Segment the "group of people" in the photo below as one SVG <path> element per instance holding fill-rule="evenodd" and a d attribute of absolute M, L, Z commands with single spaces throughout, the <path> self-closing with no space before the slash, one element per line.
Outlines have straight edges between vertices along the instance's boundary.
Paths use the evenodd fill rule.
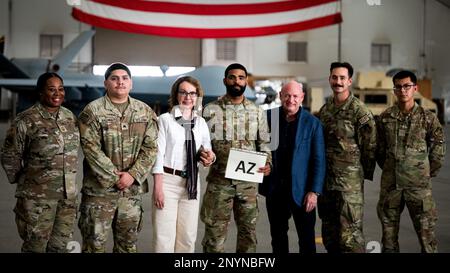
<path fill-rule="evenodd" d="M 132 79 L 129 68 L 121 63 L 113 63 L 105 72 L 105 95 L 89 103 L 78 117 L 63 106 L 64 94 L 63 80 L 57 73 L 43 73 L 35 86 L 40 101 L 16 117 L 7 134 L 1 155 L 1 162 L 10 183 L 17 184 L 15 214 L 23 252 L 66 252 L 68 242 L 72 240 L 76 218 L 81 232 L 83 252 L 105 252 L 108 234 L 112 231 L 114 242 L 113 252 L 137 252 L 137 239 L 143 223 L 143 195 L 149 191 L 148 176 L 153 175 L 152 216 L 153 252 L 195 252 L 199 215 L 206 228 L 202 242 L 203 252 L 223 252 L 232 213 L 237 227 L 236 253 L 255 252 L 257 244 L 258 194 L 265 195 L 273 252 L 278 254 L 289 253 L 289 218 L 293 217 L 299 239 L 299 252 L 316 253 L 315 230 L 316 208 L 321 219 L 323 243 L 329 253 L 365 252 L 365 242 L 363 234 L 364 179 L 372 180 L 376 162 L 382 169 L 380 197 L 377 209 L 383 232 L 382 252 L 399 252 L 398 236 L 400 217 L 406 203 L 423 252 L 438 252 L 434 230 L 437 214 L 431 190 L 431 178 L 437 175 L 445 156 L 445 142 L 443 130 L 435 114 L 424 109 L 413 100 L 418 89 L 416 76 L 411 71 L 401 71 L 394 76 L 393 81 L 397 104 L 389 108 L 376 119 L 365 105 L 351 93 L 353 69 L 349 63 L 333 62 L 331 66 L 329 80 L 333 95 L 315 117 L 302 107 L 304 96 L 303 86 L 295 81 L 286 82 L 280 93 L 282 106 L 266 112 L 243 95 L 249 79 L 244 65 L 234 63 L 226 67 L 223 82 L 227 93 L 202 108 L 203 91 L 199 80 L 189 76 L 181 76 L 173 83 L 169 99 L 169 111 L 158 117 L 148 105 L 131 97 Z M 262 183 L 226 178 L 225 173 L 231 148 L 266 153 L 266 163 L 256 170 L 265 177 Z M 79 199 L 76 181 L 80 146 L 83 152 L 83 185 Z M 200 204 L 200 165 L 209 168 L 205 193 Z"/>
<path fill-rule="evenodd" d="M 304 96 L 301 84 L 294 82 L 285 83 L 280 93 L 282 109 L 278 122 L 279 146 L 272 154 L 273 171 L 260 187 L 261 194 L 265 195 L 274 253 L 289 253 L 288 230 L 288 220 L 293 216 L 299 240 L 299 251 L 305 253 L 315 253 L 314 229 L 317 206 L 322 223 L 321 233 L 324 246 L 329 253 L 363 253 L 366 248 L 363 232 L 364 180 L 372 180 L 376 163 L 382 168 L 379 202 L 376 209 L 382 226 L 382 252 L 400 252 L 398 239 L 400 216 L 406 204 L 418 237 L 422 252 L 437 253 L 437 244 L 434 229 L 437 218 L 436 206 L 432 196 L 431 178 L 436 176 L 444 161 L 446 147 L 443 129 L 435 114 L 423 108 L 415 102 L 414 95 L 418 88 L 415 74 L 406 70 L 398 72 L 393 78 L 394 93 L 398 102 L 386 110 L 376 119 L 365 105 L 351 93 L 353 67 L 347 62 L 332 62 L 330 68 L 329 83 L 333 93 L 320 110 L 316 119 L 300 107 Z"/>

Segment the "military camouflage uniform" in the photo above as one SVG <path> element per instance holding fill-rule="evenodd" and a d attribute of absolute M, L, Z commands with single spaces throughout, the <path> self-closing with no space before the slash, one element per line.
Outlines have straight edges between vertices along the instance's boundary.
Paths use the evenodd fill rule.
<path fill-rule="evenodd" d="M 158 129 L 155 114 L 150 107 L 140 101 L 129 97 L 129 104 L 123 115 L 112 103 L 107 95 L 88 104 L 79 116 L 82 149 L 85 156 L 83 186 L 82 191 L 83 195 L 80 211 L 79 227 L 83 237 L 83 252 L 104 252 L 108 234 L 112 226 L 114 237 L 114 252 L 137 252 L 136 246 L 138 235 L 142 227 L 142 194 L 148 192 L 148 186 L 147 177 L 155 160 L 157 149 L 157 140 Z M 116 186 L 119 178 L 115 171 L 127 172 L 135 179 L 134 183 L 124 191 L 120 191 Z"/>
<path fill-rule="evenodd" d="M 255 229 L 258 214 L 257 195 L 257 183 L 228 179 L 224 177 L 230 148 L 236 148 L 254 151 L 262 151 L 268 153 L 268 162 L 271 163 L 271 154 L 268 146 L 270 137 L 268 133 L 267 120 L 264 111 L 252 102 L 245 98 L 241 104 L 233 105 L 225 95 L 223 98 L 209 104 L 205 108 L 203 115 L 211 130 L 212 148 L 217 158 L 216 162 L 212 165 L 206 180 L 208 183 L 201 207 L 201 219 L 205 224 L 205 233 L 202 243 L 204 252 L 224 252 L 224 245 L 231 216 L 233 210 L 238 232 L 236 252 L 255 252 L 257 242 Z"/>
<path fill-rule="evenodd" d="M 319 203 L 318 207 L 319 215 L 322 220 L 322 235 L 324 244 L 328 252 L 365 252 L 365 243 L 363 231 L 364 179 L 372 180 L 375 167 L 376 137 L 376 123 L 370 110 L 351 93 L 343 105 L 336 106 L 332 98 L 327 101 L 320 111 L 320 118 L 324 127 L 324 135 L 326 147 L 327 169 L 324 192 L 319 198 Z"/>
<path fill-rule="evenodd" d="M 76 118 L 68 109 L 61 107 L 55 115 L 48 112 L 41 103 L 36 103 L 35 105 L 19 114 L 7 133 L 1 157 L 2 164 L 10 183 L 17 184 L 16 193 L 17 202 L 14 211 L 16 215 L 16 222 L 20 236 L 23 240 L 22 252 L 67 252 L 67 243 L 72 239 L 74 224 L 77 212 L 77 204 L 76 173 L 78 165 L 78 153 L 80 138 Z"/>
<path fill-rule="evenodd" d="M 378 124 L 379 139 L 378 144 L 377 160 L 382 170 L 380 197 L 377 209 L 378 215 L 381 221 L 383 230 L 382 247 L 382 252 L 399 252 L 398 236 L 400 217 L 406 203 L 420 243 L 422 252 L 437 252 L 437 244 L 434 232 L 435 223 L 437 219 L 437 213 L 435 203 L 432 197 L 431 177 L 435 177 L 442 165 L 445 155 L 445 141 L 442 127 L 435 114 L 416 104 L 409 114 L 403 114 L 397 105 L 389 108 L 381 114 Z"/>

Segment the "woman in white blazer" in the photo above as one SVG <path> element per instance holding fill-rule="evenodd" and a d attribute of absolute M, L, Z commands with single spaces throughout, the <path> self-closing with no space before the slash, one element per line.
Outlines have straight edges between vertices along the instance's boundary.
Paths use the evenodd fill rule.
<path fill-rule="evenodd" d="M 203 91 L 198 80 L 189 76 L 179 77 L 174 83 L 169 100 L 169 112 L 161 115 L 158 119 L 159 130 L 158 141 L 158 152 L 156 161 L 152 171 L 154 180 L 152 217 L 153 223 L 153 252 L 164 253 L 182 252 L 187 253 L 194 253 L 197 234 L 200 192 L 200 177 L 198 171 L 199 162 L 206 166 L 210 166 L 215 160 L 215 156 L 211 149 L 210 134 L 209 129 L 205 121 L 197 111 L 201 103 Z"/>

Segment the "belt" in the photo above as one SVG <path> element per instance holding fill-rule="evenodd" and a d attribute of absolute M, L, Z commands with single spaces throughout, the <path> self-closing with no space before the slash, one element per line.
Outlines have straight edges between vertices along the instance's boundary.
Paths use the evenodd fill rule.
<path fill-rule="evenodd" d="M 170 174 L 179 176 L 183 178 L 187 178 L 187 172 L 185 171 L 178 170 L 167 167 L 164 166 L 163 169 L 165 170 L 163 171 Z"/>

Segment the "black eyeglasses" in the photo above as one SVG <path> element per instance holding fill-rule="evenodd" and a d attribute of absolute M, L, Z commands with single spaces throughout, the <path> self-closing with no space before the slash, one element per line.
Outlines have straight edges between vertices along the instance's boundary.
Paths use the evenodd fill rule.
<path fill-rule="evenodd" d="M 177 93 L 184 97 L 190 96 L 192 98 L 197 97 L 198 93 L 197 95 L 197 92 L 192 92 L 180 91 Z"/>
<path fill-rule="evenodd" d="M 411 88 L 412 87 L 416 85 L 414 84 L 403 84 L 405 85 L 400 85 L 394 86 L 393 90 L 396 91 L 402 91 L 404 89 L 405 91 L 409 91 Z"/>

